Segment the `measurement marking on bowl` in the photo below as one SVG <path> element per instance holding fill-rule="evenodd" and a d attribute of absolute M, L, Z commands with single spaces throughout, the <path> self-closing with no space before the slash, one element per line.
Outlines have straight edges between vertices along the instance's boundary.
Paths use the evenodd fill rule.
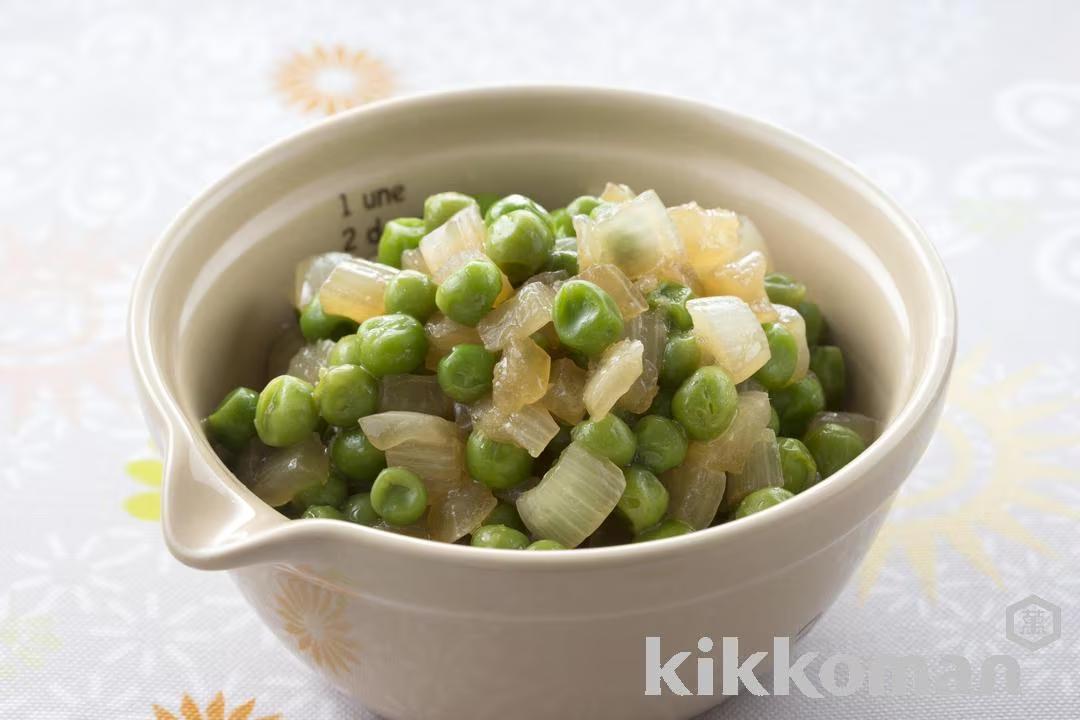
<path fill-rule="evenodd" d="M 403 203 L 406 197 L 406 187 L 402 182 L 387 186 L 382 186 L 361 192 L 361 203 L 363 208 L 370 210 Z M 346 224 L 342 229 L 342 237 L 344 241 L 343 249 L 347 252 L 354 252 L 357 247 L 356 240 L 359 233 L 350 219 L 354 216 L 348 193 L 342 192 L 337 195 L 341 212 L 341 217 Z M 365 237 L 369 245 L 376 246 L 382 233 L 383 227 L 383 219 L 377 215 L 365 231 Z"/>

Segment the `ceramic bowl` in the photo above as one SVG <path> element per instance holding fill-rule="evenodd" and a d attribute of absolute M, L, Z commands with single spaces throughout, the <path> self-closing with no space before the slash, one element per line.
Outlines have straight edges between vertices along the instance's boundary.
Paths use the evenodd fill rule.
<path fill-rule="evenodd" d="M 668 97 L 586 88 L 500 88 L 430 95 L 386 102 L 336 116 L 256 154 L 192 202 L 157 242 L 136 283 L 130 314 L 131 350 L 146 415 L 165 457 L 163 528 L 169 550 L 187 566 L 231 572 L 244 596 L 283 643 L 332 684 L 387 718 L 673 718 L 693 716 L 723 699 L 697 693 L 692 659 L 680 671 L 692 694 L 645 695 L 645 637 L 660 637 L 663 657 L 686 649 L 699 658 L 698 638 L 714 638 L 717 673 L 721 636 L 738 636 L 741 654 L 770 647 L 775 636 L 802 636 L 833 602 L 871 545 L 896 492 L 926 448 L 941 410 L 955 343 L 955 306 L 943 266 L 921 230 L 897 205 L 847 163 L 789 132 L 731 112 Z M 336 521 L 290 521 L 265 505 L 230 474 L 208 445 L 198 423 L 225 392 L 238 384 L 261 387 L 270 340 L 292 311 L 288 302 L 295 263 L 309 254 L 345 248 L 371 255 L 382 223 L 400 215 L 419 215 L 425 195 L 442 190 L 522 192 L 553 208 L 610 180 L 657 191 L 669 206 L 692 200 L 749 214 L 767 239 L 777 267 L 795 272 L 811 288 L 848 360 L 857 409 L 884 420 L 884 431 L 866 452 L 828 480 L 774 509 L 733 523 L 659 542 L 570 552 L 522 553 L 439 544 Z"/>

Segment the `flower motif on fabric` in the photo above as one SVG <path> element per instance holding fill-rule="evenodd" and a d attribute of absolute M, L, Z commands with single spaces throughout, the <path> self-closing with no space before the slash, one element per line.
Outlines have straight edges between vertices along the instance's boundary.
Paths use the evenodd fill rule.
<path fill-rule="evenodd" d="M 134 518 L 147 521 L 156 521 L 160 520 L 161 489 L 163 474 L 163 466 L 161 461 L 157 459 L 139 459 L 128 462 L 124 468 L 125 474 L 135 482 L 151 489 L 130 495 L 123 502 L 124 510 Z"/>
<path fill-rule="evenodd" d="M 281 714 L 264 715 L 257 718 L 253 716 L 256 701 L 252 699 L 228 711 L 223 693 L 219 692 L 202 710 L 189 694 L 184 694 L 177 714 L 156 704 L 153 705 L 154 720 L 280 720 Z"/>
<path fill-rule="evenodd" d="M 394 84 L 391 73 L 385 64 L 364 51 L 352 51 L 340 45 L 327 48 L 317 44 L 309 53 L 296 53 L 279 67 L 276 79 L 276 87 L 290 105 L 296 106 L 305 111 L 331 115 L 343 110 L 387 97 L 392 93 Z"/>
<path fill-rule="evenodd" d="M 345 674 L 359 663 L 354 640 L 350 637 L 351 627 L 345 615 L 346 601 L 343 596 L 329 591 L 313 583 L 294 576 L 286 576 L 281 579 L 278 592 L 275 598 L 275 608 L 283 629 L 297 644 L 298 649 L 310 657 L 315 664 L 336 674 Z"/>

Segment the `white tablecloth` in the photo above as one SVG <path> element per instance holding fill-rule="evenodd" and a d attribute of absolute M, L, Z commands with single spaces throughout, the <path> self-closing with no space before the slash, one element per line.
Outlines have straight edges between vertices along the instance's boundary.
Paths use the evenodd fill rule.
<path fill-rule="evenodd" d="M 253 150 L 340 108 L 385 96 L 441 88 L 520 82 L 588 83 L 664 91 L 722 104 L 789 126 L 851 159 L 889 190 L 925 224 L 951 270 L 962 316 L 961 352 L 943 424 L 859 575 L 805 643 L 804 649 L 868 657 L 886 654 L 962 655 L 976 667 L 989 654 L 1009 653 L 1022 668 L 1022 695 L 884 698 L 861 691 L 847 698 L 739 697 L 709 717 L 906 718 L 915 717 L 1076 718 L 1080 713 L 1080 420 L 1077 376 L 1080 348 L 1080 4 L 1061 2 L 867 2 L 863 0 L 780 2 L 344 2 L 264 3 L 6 0 L 0 8 L 0 379 L 0 548 L 0 717 L 16 719 L 233 718 L 337 719 L 362 713 L 299 666 L 247 609 L 225 576 L 185 569 L 164 551 L 157 515 L 161 468 L 134 401 L 123 336 L 128 287 L 151 240 L 194 193 Z M 1006 637 L 1006 608 L 1032 594 L 1060 607 L 1059 639 L 1031 651 Z"/>

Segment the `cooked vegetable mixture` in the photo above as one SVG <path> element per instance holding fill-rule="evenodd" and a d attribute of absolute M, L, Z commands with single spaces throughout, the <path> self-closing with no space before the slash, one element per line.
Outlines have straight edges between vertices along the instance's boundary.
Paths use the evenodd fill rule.
<path fill-rule="evenodd" d="M 796 277 L 773 271 L 764 240 L 750 219 L 723 209 L 704 209 L 693 203 L 667 208 L 654 191 L 636 194 L 624 185 L 609 184 L 599 197 L 583 196 L 552 212 L 523 195 L 475 197 L 451 191 L 426 198 L 422 218 L 401 218 L 385 223 L 375 262 L 335 251 L 307 258 L 297 269 L 293 298 L 300 319 L 276 340 L 270 354 L 270 380 L 260 392 L 242 387 L 231 391 L 205 420 L 205 430 L 221 457 L 257 496 L 290 517 L 341 520 L 433 540 L 502 549 L 554 550 L 653 540 L 675 536 L 750 515 L 783 502 L 836 472 L 862 452 L 876 435 L 875 420 L 842 410 L 847 394 L 844 353 L 830 341 L 826 319 Z"/>

